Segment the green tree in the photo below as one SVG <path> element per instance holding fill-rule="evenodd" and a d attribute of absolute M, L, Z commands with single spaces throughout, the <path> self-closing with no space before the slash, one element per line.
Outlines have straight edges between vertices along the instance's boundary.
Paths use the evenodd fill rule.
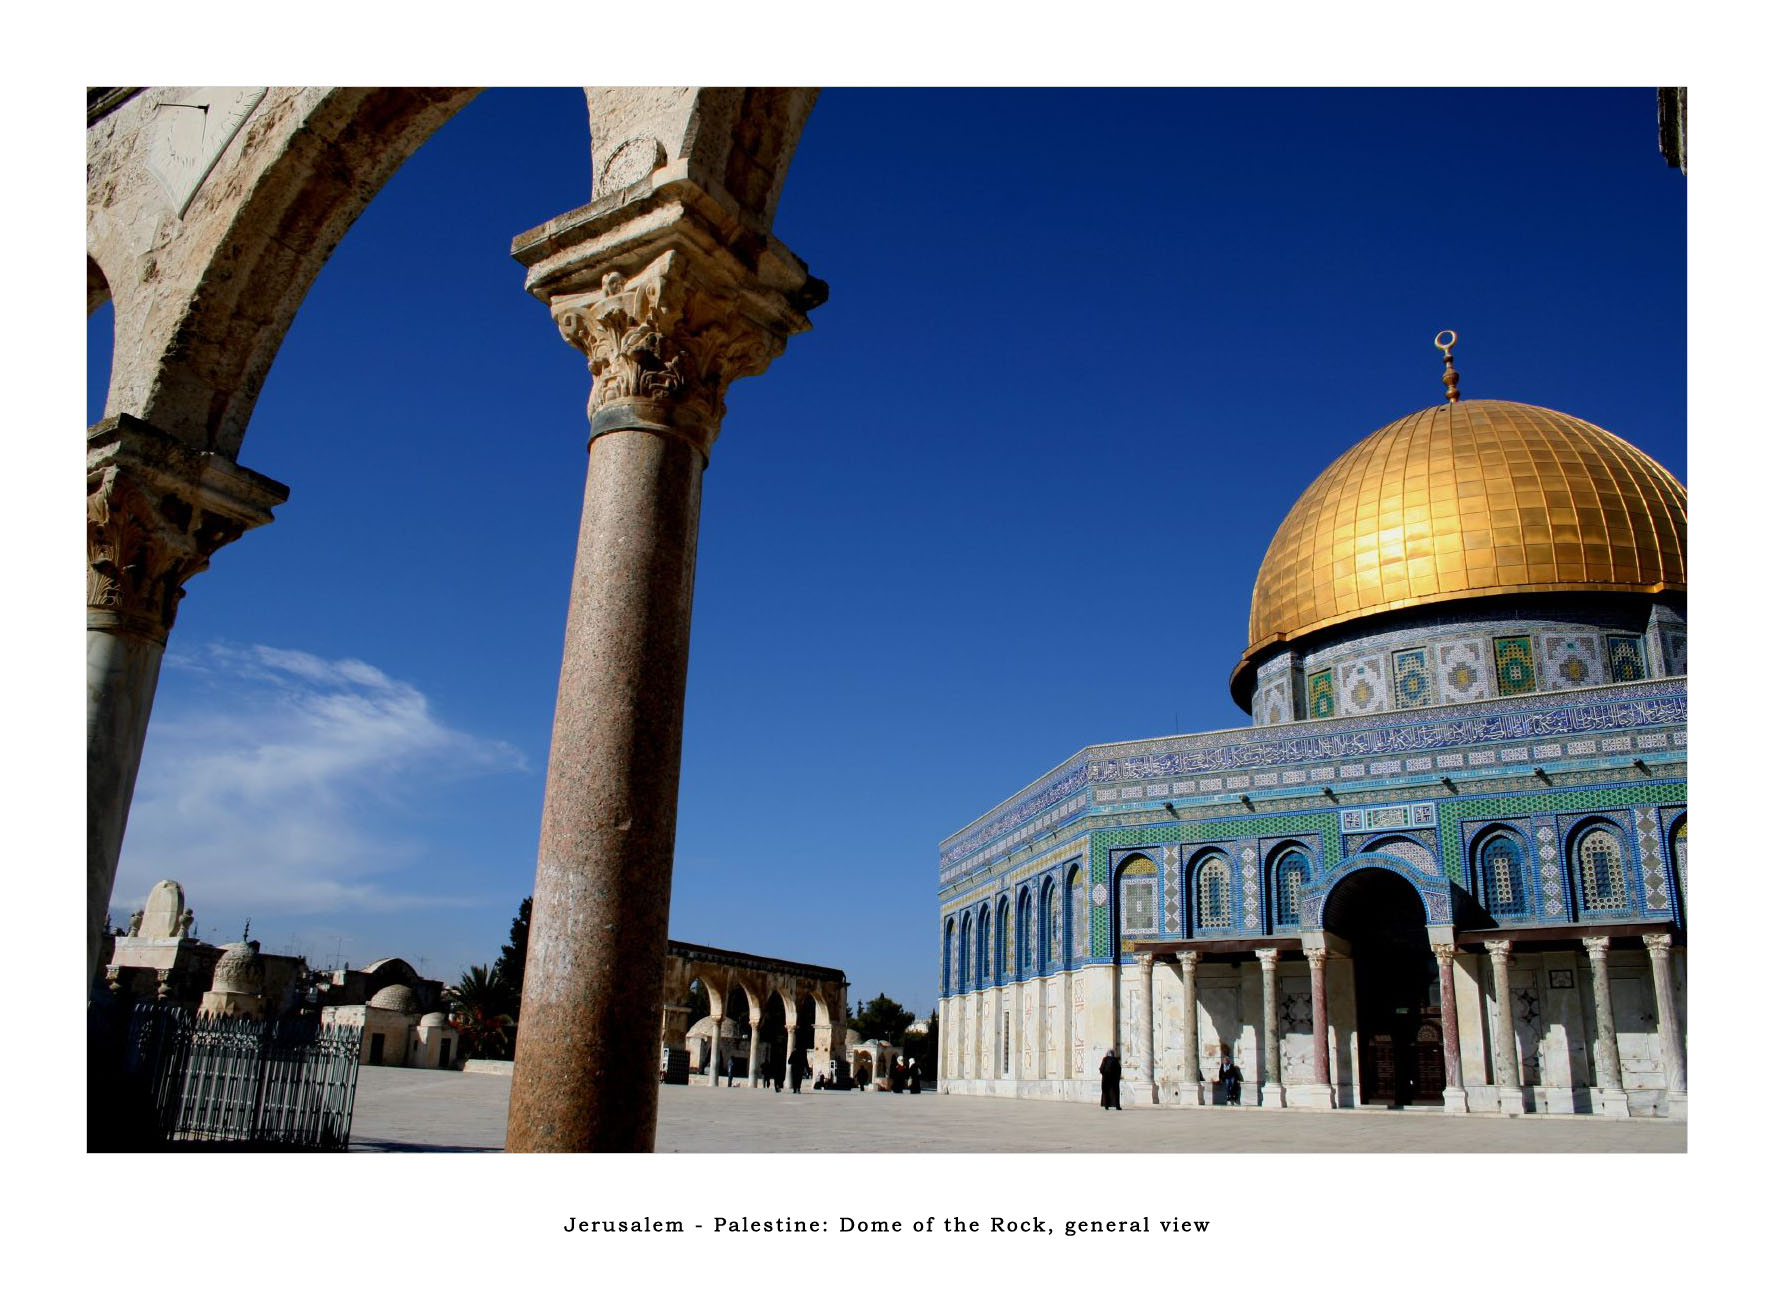
<path fill-rule="evenodd" d="M 861 1038 L 883 1040 L 898 1047 L 903 1044 L 905 1028 L 916 1019 L 914 1014 L 884 994 L 880 994 L 847 1019 L 848 1026 L 858 1031 Z"/>
<path fill-rule="evenodd" d="M 527 896 L 521 903 L 517 916 L 511 922 L 508 943 L 503 946 L 492 968 L 493 975 L 506 986 L 510 994 L 510 1013 L 517 1019 L 520 1008 L 533 897 Z"/>
<path fill-rule="evenodd" d="M 470 967 L 451 991 L 452 1020 L 461 1036 L 464 1057 L 505 1059 L 511 1057 L 515 1028 L 512 996 L 506 984 L 495 973 L 482 965 Z"/>

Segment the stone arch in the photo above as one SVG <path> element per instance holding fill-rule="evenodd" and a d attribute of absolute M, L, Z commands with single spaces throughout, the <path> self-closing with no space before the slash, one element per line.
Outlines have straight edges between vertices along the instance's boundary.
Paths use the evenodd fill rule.
<path fill-rule="evenodd" d="M 1066 888 L 1063 909 L 1065 928 L 1063 939 L 1063 962 L 1069 970 L 1082 962 L 1089 952 L 1089 920 L 1086 905 L 1083 867 L 1075 861 L 1067 867 L 1065 882 Z"/>
<path fill-rule="evenodd" d="M 957 927 L 955 917 L 951 915 L 944 923 L 942 944 L 941 994 L 947 996 L 954 990 L 955 978 L 956 935 Z"/>
<path fill-rule="evenodd" d="M 1446 878 L 1425 875 L 1417 866 L 1404 859 L 1383 853 L 1362 853 L 1302 890 L 1302 927 L 1326 927 L 1331 899 L 1340 885 L 1368 870 L 1385 870 L 1405 879 L 1415 893 L 1423 909 L 1426 925 L 1447 925 L 1451 923 L 1454 906 L 1452 886 Z"/>
<path fill-rule="evenodd" d="M 993 932 L 994 936 L 992 974 L 994 984 L 1001 985 L 1010 980 L 1014 967 L 1011 957 L 1014 949 L 1014 937 L 1010 899 L 1007 895 L 1001 893 L 995 905 Z"/>
<path fill-rule="evenodd" d="M 1113 954 L 1119 958 L 1123 941 L 1129 936 L 1152 936 L 1158 933 L 1160 867 L 1147 850 L 1136 850 L 1113 858 L 1111 891 L 1112 901 Z"/>
<path fill-rule="evenodd" d="M 1474 833 L 1467 850 L 1467 871 L 1470 879 L 1469 890 L 1492 917 L 1522 917 L 1536 912 L 1529 859 L 1532 854 L 1526 833 L 1514 823 L 1496 822 Z"/>
<path fill-rule="evenodd" d="M 1635 873 L 1637 869 L 1628 834 L 1619 821 L 1607 815 L 1597 814 L 1583 817 L 1572 824 L 1566 833 L 1565 852 L 1568 894 L 1572 902 L 1571 908 L 1581 916 L 1591 914 L 1617 914 L 1633 909 L 1638 901 Z"/>
<path fill-rule="evenodd" d="M 977 975 L 974 969 L 974 953 L 973 946 L 974 916 L 971 909 L 963 912 L 960 924 L 957 969 L 957 984 L 960 991 L 964 993 L 977 983 Z"/>
<path fill-rule="evenodd" d="M 1230 935 L 1235 925 L 1234 899 L 1236 870 L 1232 853 L 1225 845 L 1215 844 L 1196 849 L 1183 867 L 1186 926 L 1191 936 Z"/>
<path fill-rule="evenodd" d="M 1036 969 L 1035 909 L 1032 885 L 1025 883 L 1018 888 L 1016 898 L 1014 949 L 1014 975 L 1018 980 L 1032 975 Z"/>
<path fill-rule="evenodd" d="M 1265 857 L 1263 869 L 1268 930 L 1299 927 L 1302 910 L 1301 892 L 1311 884 L 1314 873 L 1313 851 L 1300 840 L 1288 839 L 1274 845 Z"/>
<path fill-rule="evenodd" d="M 1056 876 L 1051 873 L 1042 878 L 1038 896 L 1038 938 L 1037 971 L 1043 975 L 1052 972 L 1064 959 L 1064 945 L 1061 939 L 1060 908 Z"/>

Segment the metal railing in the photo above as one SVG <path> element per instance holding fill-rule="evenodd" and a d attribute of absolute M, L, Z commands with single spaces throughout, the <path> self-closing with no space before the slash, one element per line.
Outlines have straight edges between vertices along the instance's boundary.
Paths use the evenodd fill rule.
<path fill-rule="evenodd" d="M 197 1015 L 172 1005 L 141 1003 L 130 1009 L 116 1090 L 142 1116 L 152 1116 L 158 1145 L 239 1145 L 257 1148 L 288 1147 L 342 1150 L 348 1145 L 361 1047 L 361 1028 L 298 1019 L 265 1020 Z"/>

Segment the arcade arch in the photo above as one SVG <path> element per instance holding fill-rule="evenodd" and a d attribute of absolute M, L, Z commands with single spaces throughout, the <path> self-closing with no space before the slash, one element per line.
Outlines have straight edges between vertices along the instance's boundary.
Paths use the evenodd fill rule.
<path fill-rule="evenodd" d="M 646 1149 L 652 1146 L 658 1077 L 648 1053 L 658 1029 L 664 955 L 700 475 L 720 426 L 728 383 L 763 371 L 824 297 L 824 286 L 768 232 L 789 161 L 815 95 L 810 89 L 587 89 L 593 164 L 592 203 L 517 237 L 512 250 L 567 341 L 586 353 L 593 380 L 588 500 L 582 532 L 546 795 L 508 1146 L 519 1150 Z M 88 969 L 93 972 L 162 655 L 184 585 L 224 545 L 268 521 L 289 490 L 235 461 L 264 377 L 317 271 L 384 180 L 476 91 L 472 89 L 348 88 L 113 90 L 88 95 L 88 306 L 112 299 L 117 337 L 104 417 L 88 431 Z M 186 164 L 167 152 L 160 103 L 174 93 L 216 125 Z M 596 785 L 624 795 L 632 827 L 611 832 L 590 800 Z M 583 592 L 593 572 L 636 597 L 593 599 Z M 582 892 L 604 893 L 597 919 L 587 919 Z M 639 326 L 651 339 L 644 348 L 616 344 Z M 642 642 L 640 650 L 599 650 L 605 639 Z M 569 934 L 574 921 L 608 932 Z"/>

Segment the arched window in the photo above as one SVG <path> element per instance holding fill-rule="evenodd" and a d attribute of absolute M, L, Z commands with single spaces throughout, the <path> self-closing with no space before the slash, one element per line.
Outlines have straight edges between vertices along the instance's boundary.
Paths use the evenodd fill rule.
<path fill-rule="evenodd" d="M 1159 932 L 1158 887 L 1159 869 L 1149 856 L 1136 855 L 1124 862 L 1119 872 L 1118 906 L 1120 921 L 1119 937 L 1155 936 Z"/>
<path fill-rule="evenodd" d="M 1018 901 L 1016 948 L 1017 972 L 1019 977 L 1028 976 L 1034 967 L 1033 963 L 1035 942 L 1032 934 L 1033 904 L 1029 890 L 1025 888 L 1019 892 Z"/>
<path fill-rule="evenodd" d="M 1225 857 L 1212 856 L 1197 866 L 1195 883 L 1196 923 L 1198 929 L 1226 929 L 1232 927 L 1231 872 Z"/>
<path fill-rule="evenodd" d="M 1679 891 L 1686 893 L 1687 818 L 1686 814 L 1674 828 L 1671 835 L 1671 851 L 1675 861 L 1677 872 Z"/>
<path fill-rule="evenodd" d="M 1043 972 L 1050 971 L 1061 962 L 1063 942 L 1058 887 L 1051 879 L 1045 887 L 1043 901 L 1045 925 L 1043 939 L 1044 953 Z"/>
<path fill-rule="evenodd" d="M 1012 945 L 1009 903 L 1007 899 L 1001 898 L 998 905 L 996 931 L 997 940 L 994 970 L 996 981 L 1001 983 L 1013 975 Z"/>
<path fill-rule="evenodd" d="M 943 936 L 942 993 L 947 996 L 953 989 L 952 972 L 954 949 L 955 922 L 952 918 L 945 923 Z"/>
<path fill-rule="evenodd" d="M 968 992 L 973 977 L 972 964 L 970 957 L 972 919 L 971 914 L 964 914 L 961 925 L 958 954 L 959 984 L 962 992 Z"/>
<path fill-rule="evenodd" d="M 1579 898 L 1584 911 L 1613 912 L 1626 909 L 1629 903 L 1622 846 L 1614 831 L 1604 826 L 1596 826 L 1585 831 L 1577 840 L 1574 852 L 1577 861 Z"/>
<path fill-rule="evenodd" d="M 1083 960 L 1087 953 L 1088 937 L 1088 922 L 1086 914 L 1084 885 L 1081 870 L 1076 866 L 1070 871 L 1067 913 L 1069 924 L 1067 931 L 1068 968 Z"/>
<path fill-rule="evenodd" d="M 1300 893 L 1302 886 L 1309 881 L 1310 874 L 1305 854 L 1297 850 L 1289 850 L 1275 863 L 1273 871 L 1273 921 L 1276 926 L 1297 926 L 1300 921 Z"/>
<path fill-rule="evenodd" d="M 1522 851 L 1515 837 L 1507 833 L 1499 832 L 1491 835 L 1481 843 L 1477 859 L 1477 877 L 1483 902 L 1487 910 L 1494 915 L 1523 915 L 1529 911 Z"/>
<path fill-rule="evenodd" d="M 976 969 L 975 980 L 977 988 L 983 988 L 991 982 L 989 971 L 991 950 L 991 929 L 989 908 L 983 904 L 979 909 L 976 930 Z"/>

